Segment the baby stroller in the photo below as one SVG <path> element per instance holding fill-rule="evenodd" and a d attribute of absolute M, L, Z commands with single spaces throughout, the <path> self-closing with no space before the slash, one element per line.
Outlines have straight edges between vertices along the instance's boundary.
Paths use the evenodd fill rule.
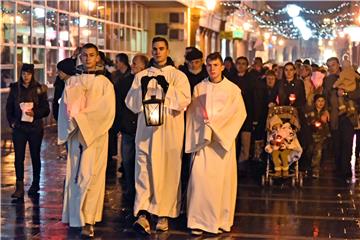
<path fill-rule="evenodd" d="M 280 178 L 284 179 L 291 178 L 292 187 L 297 184 L 301 187 L 303 185 L 303 181 L 302 177 L 299 173 L 299 166 L 298 161 L 302 153 L 302 149 L 297 138 L 296 133 L 300 128 L 299 120 L 297 110 L 291 106 L 274 106 L 269 108 L 266 125 L 267 133 L 267 144 L 264 150 L 267 152 L 265 173 L 262 175 L 261 182 L 263 186 L 267 184 L 272 185 L 275 178 L 279 179 Z M 286 174 L 279 175 L 278 163 L 279 159 L 277 156 L 277 167 L 272 158 L 272 154 L 274 156 L 281 152 L 286 154 L 280 155 L 284 158 L 281 166 L 287 169 L 282 171 Z"/>

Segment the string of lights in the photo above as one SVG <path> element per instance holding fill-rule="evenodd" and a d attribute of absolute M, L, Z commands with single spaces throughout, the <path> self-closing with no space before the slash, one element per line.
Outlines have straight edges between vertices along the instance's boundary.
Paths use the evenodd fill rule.
<path fill-rule="evenodd" d="M 337 7 L 325 10 L 315 10 L 303 8 L 293 4 L 293 6 L 297 16 L 300 14 L 306 16 L 308 20 L 304 20 L 304 23 L 308 29 L 309 33 L 312 38 L 325 39 L 331 39 L 336 37 L 338 32 L 342 31 L 347 27 L 352 25 L 355 21 L 356 15 L 354 10 L 357 9 L 359 10 L 360 4 L 356 2 L 356 3 L 344 2 Z M 239 10 L 248 14 L 258 23 L 259 27 L 289 39 L 297 39 L 302 36 L 302 32 L 297 28 L 296 23 L 294 25 L 294 17 L 288 18 L 289 10 L 289 5 L 281 9 L 275 11 L 271 10 L 265 11 L 258 11 L 249 7 L 245 3 L 233 2 L 228 1 L 220 3 L 227 7 L 233 7 L 239 9 Z M 352 12 L 348 12 L 350 5 L 352 8 Z M 334 16 L 331 18 L 328 16 Z"/>

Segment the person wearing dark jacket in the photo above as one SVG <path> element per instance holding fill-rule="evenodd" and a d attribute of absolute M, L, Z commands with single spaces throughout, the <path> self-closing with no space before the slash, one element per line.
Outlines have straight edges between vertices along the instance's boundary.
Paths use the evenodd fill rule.
<path fill-rule="evenodd" d="M 237 75 L 236 67 L 234 62 L 233 61 L 232 57 L 228 56 L 224 59 L 224 65 L 225 67 L 222 73 L 226 78 L 232 81 L 234 81 Z"/>
<path fill-rule="evenodd" d="M 181 68 L 178 69 L 183 72 L 187 77 L 190 83 L 191 95 L 193 94 L 194 87 L 203 80 L 208 77 L 208 75 L 205 64 L 203 62 L 203 54 L 198 48 L 192 47 L 190 51 L 187 52 L 185 57 L 186 61 L 186 67 Z M 181 177 L 181 182 L 182 192 L 186 192 L 188 181 L 190 174 L 190 170 L 191 154 L 187 153 L 186 154 L 183 148 L 182 158 Z M 186 111 L 184 119 L 186 125 Z M 182 205 L 185 206 L 185 204 Z M 185 142 L 185 137 L 184 140 Z"/>
<path fill-rule="evenodd" d="M 129 202 L 132 208 L 134 202 L 135 196 L 135 137 L 136 133 L 137 123 L 138 114 L 133 113 L 125 104 L 125 99 L 132 85 L 135 75 L 139 72 L 145 69 L 148 64 L 148 59 L 145 55 L 139 54 L 134 56 L 131 67 L 131 73 L 125 76 L 125 78 L 119 81 L 118 84 L 119 88 L 116 89 L 116 95 L 119 97 L 118 102 L 118 121 L 119 129 L 121 133 L 122 137 L 121 146 L 121 155 L 123 163 L 126 185 L 126 192 L 124 195 Z"/>
<path fill-rule="evenodd" d="M 247 58 L 243 56 L 236 58 L 236 67 L 237 73 L 236 77 L 232 81 L 241 89 L 241 93 L 243 98 L 247 114 L 245 121 L 240 130 L 236 139 L 236 154 L 238 161 L 239 176 L 246 175 L 250 170 L 250 162 L 248 161 L 250 157 L 251 136 L 252 134 L 253 126 L 252 126 L 254 110 L 254 88 L 255 80 L 252 74 L 249 73 L 248 68 L 249 62 Z"/>
<path fill-rule="evenodd" d="M 281 106 L 282 105 L 290 105 L 296 108 L 298 112 L 299 120 L 301 128 L 298 134 L 299 141 L 304 153 L 308 151 L 308 145 L 311 141 L 311 132 L 309 127 L 307 126 L 305 116 L 305 108 L 306 102 L 304 82 L 297 78 L 296 72 L 296 68 L 294 64 L 289 62 L 284 65 L 284 78 L 278 81 L 275 86 L 275 89 L 271 98 L 271 102 L 276 103 Z M 302 154 L 301 158 L 299 161 L 300 167 L 302 171 L 307 172 L 311 169 L 311 164 L 308 154 Z"/>
<path fill-rule="evenodd" d="M 58 102 L 62 95 L 65 87 L 65 81 L 71 76 L 75 75 L 76 71 L 76 58 L 65 58 L 57 64 L 58 74 L 55 81 L 54 86 L 54 93 L 52 105 L 52 112 L 55 120 L 57 121 L 58 117 L 59 102 L 58 104 Z"/>
<path fill-rule="evenodd" d="M 34 64 L 23 64 L 21 70 L 21 75 L 19 81 L 10 85 L 10 92 L 6 104 L 6 113 L 8 122 L 13 131 L 12 135 L 13 139 L 15 154 L 16 189 L 11 196 L 13 198 L 24 198 L 24 165 L 26 144 L 29 142 L 30 153 L 32 162 L 33 172 L 33 180 L 31 186 L 28 191 L 28 195 L 36 195 L 39 190 L 40 174 L 41 167 L 40 156 L 41 145 L 43 136 L 43 125 L 42 118 L 49 116 L 50 110 L 47 95 L 47 87 L 37 82 L 34 78 Z"/>
<path fill-rule="evenodd" d="M 116 55 L 115 64 L 117 70 L 112 73 L 111 80 L 114 86 L 115 94 L 115 100 L 116 98 L 115 107 L 116 109 L 114 122 L 112 126 L 109 131 L 109 137 L 108 156 L 108 160 L 111 161 L 112 157 L 117 155 L 118 136 L 117 136 L 120 130 L 120 126 L 119 122 L 120 116 L 120 99 L 119 92 L 122 90 L 120 85 L 123 80 L 131 75 L 131 71 L 128 56 L 124 53 L 120 53 Z M 123 165 L 121 165 L 118 171 L 123 172 Z M 108 164 L 108 169 L 110 169 L 112 165 Z"/>
<path fill-rule="evenodd" d="M 193 90 L 196 84 L 197 84 L 207 77 L 208 77 L 207 70 L 206 72 L 206 67 L 203 62 L 203 53 L 199 50 L 197 48 L 193 48 L 191 52 L 187 53 L 186 58 L 187 63 L 188 67 L 180 69 L 187 77 L 189 81 L 191 89 L 191 93 L 193 93 Z"/>

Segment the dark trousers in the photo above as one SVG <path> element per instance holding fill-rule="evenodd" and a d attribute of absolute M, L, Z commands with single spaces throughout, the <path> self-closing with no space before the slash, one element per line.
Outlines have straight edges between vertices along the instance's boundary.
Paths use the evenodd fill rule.
<path fill-rule="evenodd" d="M 112 159 L 112 156 L 116 156 L 117 154 L 117 146 L 118 140 L 117 133 L 118 133 L 114 128 L 110 128 L 110 130 L 108 132 L 108 159 Z"/>
<path fill-rule="evenodd" d="M 33 173 L 33 183 L 39 183 L 40 177 L 41 164 L 40 157 L 41 146 L 43 137 L 43 129 L 36 129 L 32 131 L 29 131 L 21 129 L 15 128 L 12 135 L 13 139 L 15 154 L 15 161 L 16 181 L 24 181 L 24 165 L 26 145 L 28 141 L 32 163 Z"/>
<path fill-rule="evenodd" d="M 307 171 L 311 170 L 311 155 L 309 152 L 309 144 L 311 144 L 312 140 L 312 136 L 310 127 L 305 123 L 303 124 L 302 124 L 300 129 L 297 135 L 299 142 L 303 150 L 303 154 L 301 156 L 299 160 L 299 167 L 301 171 Z"/>
<path fill-rule="evenodd" d="M 360 157 L 360 129 L 356 129 L 358 130 L 355 130 L 356 140 L 355 155 L 355 159 L 356 158 Z"/>
<path fill-rule="evenodd" d="M 351 168 L 351 160 L 353 141 L 354 134 L 355 132 L 354 127 L 351 122 L 349 118 L 345 116 L 340 116 L 339 119 L 339 140 L 340 160 L 341 172 L 344 177 L 351 177 L 352 173 Z"/>
<path fill-rule="evenodd" d="M 124 173 L 126 182 L 127 194 L 126 193 L 128 200 L 129 200 L 133 202 L 135 198 L 135 133 L 134 135 L 122 133 L 122 135 L 121 154 L 124 168 Z"/>

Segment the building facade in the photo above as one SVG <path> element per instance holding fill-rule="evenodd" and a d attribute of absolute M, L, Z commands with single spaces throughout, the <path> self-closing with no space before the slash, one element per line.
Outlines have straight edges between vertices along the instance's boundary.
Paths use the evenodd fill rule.
<path fill-rule="evenodd" d="M 50 84 L 54 82 L 56 75 L 56 65 L 58 61 L 70 56 L 75 48 L 89 42 L 96 44 L 106 55 L 113 59 L 118 52 L 128 53 L 130 57 L 138 52 L 147 53 L 147 18 L 148 10 L 140 3 L 132 1 L 116 0 L 85 0 L 81 1 L 65 0 L 33 0 L 31 1 L 1 1 L 1 36 L 0 40 L 1 56 L 1 77 L 2 87 L 7 87 L 10 82 L 16 81 L 22 63 L 35 63 L 35 78 L 42 83 Z"/>

